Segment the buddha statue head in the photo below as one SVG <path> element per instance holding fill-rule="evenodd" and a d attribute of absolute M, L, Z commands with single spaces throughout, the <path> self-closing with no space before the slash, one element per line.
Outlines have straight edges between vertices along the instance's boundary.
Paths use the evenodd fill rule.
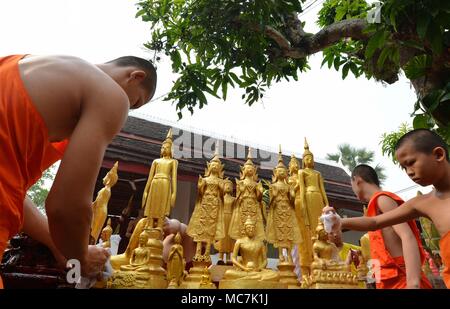
<path fill-rule="evenodd" d="M 312 153 L 309 149 L 309 146 L 307 141 L 305 137 L 305 139 L 304 150 L 302 162 L 302 168 L 314 168 L 314 157 Z"/>
<path fill-rule="evenodd" d="M 279 180 L 284 181 L 286 180 L 288 176 L 287 169 L 283 162 L 282 154 L 281 149 L 281 144 L 279 147 L 278 159 L 278 163 L 274 170 L 274 174 L 272 178 L 272 181 L 275 182 Z"/>
<path fill-rule="evenodd" d="M 289 174 L 292 175 L 296 175 L 298 173 L 299 169 L 299 163 L 297 159 L 294 154 L 292 154 L 291 159 L 289 163 Z"/>
<path fill-rule="evenodd" d="M 224 192 L 225 194 L 229 194 L 232 195 L 233 193 L 233 182 L 229 179 L 228 178 L 224 180 Z"/>
<path fill-rule="evenodd" d="M 113 186 L 117 183 L 118 179 L 118 173 L 117 175 L 118 167 L 118 162 L 117 160 L 111 169 L 106 175 L 103 179 L 103 184 L 106 186 L 112 187 Z"/>
<path fill-rule="evenodd" d="M 166 157 L 164 156 L 172 157 L 172 148 L 173 144 L 172 139 L 172 129 L 169 129 L 166 139 L 163 142 L 161 148 L 161 157 Z"/>
<path fill-rule="evenodd" d="M 328 239 L 328 234 L 325 230 L 324 225 L 320 217 L 318 220 L 318 224 L 316 230 L 316 239 L 323 241 L 327 241 Z"/>
<path fill-rule="evenodd" d="M 139 238 L 139 247 L 145 247 L 147 245 L 149 238 L 150 235 L 149 234 L 147 230 L 145 228 L 140 235 Z"/>
<path fill-rule="evenodd" d="M 216 143 L 214 156 L 213 157 L 210 162 L 207 163 L 207 167 L 205 171 L 205 176 L 209 176 L 213 174 L 217 175 L 219 178 L 223 178 L 224 172 L 224 166 L 221 162 L 219 158 L 219 149 L 218 140 Z"/>
<path fill-rule="evenodd" d="M 240 180 L 241 179 L 242 180 L 247 177 L 249 177 L 255 181 L 257 181 L 257 172 L 256 174 L 257 169 L 253 162 L 252 161 L 251 148 L 249 147 L 248 149 L 247 160 L 241 168 Z"/>
<path fill-rule="evenodd" d="M 248 217 L 244 224 L 245 232 L 246 234 L 249 238 L 253 238 L 255 236 L 255 232 L 256 222 L 250 217 Z"/>
<path fill-rule="evenodd" d="M 103 242 L 109 241 L 113 231 L 111 225 L 111 219 L 109 218 L 107 222 L 107 224 L 103 229 L 101 233 L 101 238 Z"/>

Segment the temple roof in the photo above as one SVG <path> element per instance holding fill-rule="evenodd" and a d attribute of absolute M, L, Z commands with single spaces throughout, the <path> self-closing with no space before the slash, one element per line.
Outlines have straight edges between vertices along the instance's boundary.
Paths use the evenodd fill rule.
<path fill-rule="evenodd" d="M 102 187 L 101 180 L 114 161 L 119 161 L 119 182 L 113 189 L 112 199 L 120 199 L 123 209 L 131 194 L 130 180 L 137 186 L 136 195 L 133 200 L 138 204 L 141 199 L 150 166 L 153 160 L 160 157 L 161 144 L 165 139 L 170 126 L 130 116 L 121 132 L 116 136 L 106 150 L 103 167 L 98 178 L 96 192 Z M 212 156 L 212 150 L 205 154 L 208 158 L 202 157 L 202 146 L 206 143 L 211 144 L 211 137 L 198 135 L 185 130 L 172 127 L 173 131 L 174 148 L 186 154 L 190 154 L 190 158 L 174 156 L 178 159 L 178 175 L 179 180 L 197 181 L 198 175 L 204 175 L 206 164 Z M 327 195 L 331 198 L 337 199 L 349 204 L 351 209 L 361 210 L 360 202 L 356 198 L 350 186 L 350 178 L 341 167 L 315 162 L 315 169 L 321 173 L 324 179 Z M 245 157 L 248 151 L 248 146 L 238 144 L 226 141 L 226 146 L 221 142 L 221 150 L 225 149 L 226 157 L 221 157 L 221 161 L 225 166 L 225 176 L 231 179 L 239 178 L 240 166 L 246 162 Z M 272 170 L 276 163 L 271 166 L 267 159 L 267 153 L 273 158 L 277 158 L 278 154 L 258 151 L 252 151 L 253 161 L 258 167 L 258 175 L 260 179 L 270 180 L 273 174 Z M 283 155 L 284 164 L 288 166 L 290 155 Z M 190 137 L 190 144 L 182 141 L 181 135 Z M 230 156 L 229 147 L 234 151 Z M 301 164 L 301 158 L 297 158 Z M 242 155 L 237 156 L 238 152 Z"/>

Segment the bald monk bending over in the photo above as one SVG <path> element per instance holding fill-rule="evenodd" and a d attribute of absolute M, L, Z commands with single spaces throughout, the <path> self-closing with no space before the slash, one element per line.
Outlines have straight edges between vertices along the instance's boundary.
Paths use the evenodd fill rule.
<path fill-rule="evenodd" d="M 157 78 L 155 68 L 149 61 L 131 56 L 119 58 L 104 64 L 94 65 L 78 58 L 66 56 L 33 56 L 15 55 L 0 58 L 0 261 L 9 239 L 21 230 L 49 247 L 60 264 L 65 265 L 67 259 L 79 259 L 81 266 L 81 274 L 86 277 L 96 276 L 101 270 L 108 257 L 107 250 L 88 245 L 90 225 L 92 216 L 91 205 L 95 183 L 107 145 L 123 126 L 130 108 L 135 109 L 147 103 L 154 96 Z M 27 190 L 40 178 L 43 171 L 62 158 L 61 164 L 45 204 L 48 221 L 26 197 Z M 3 286 L 0 277 L 0 288 Z"/>

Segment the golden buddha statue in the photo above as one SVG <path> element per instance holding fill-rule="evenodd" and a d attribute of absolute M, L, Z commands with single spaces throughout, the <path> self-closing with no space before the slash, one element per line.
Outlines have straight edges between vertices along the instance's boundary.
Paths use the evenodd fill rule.
<path fill-rule="evenodd" d="M 200 289 L 216 289 L 216 287 L 212 281 L 211 276 L 207 267 L 204 267 L 204 269 L 199 286 Z"/>
<path fill-rule="evenodd" d="M 288 182 L 291 187 L 291 190 L 293 190 L 294 200 L 294 205 L 295 213 L 300 233 L 300 240 L 298 249 L 299 261 L 302 277 L 305 278 L 309 277 L 310 273 L 310 266 L 312 262 L 313 258 L 312 249 L 312 241 L 311 239 L 312 235 L 309 228 L 307 224 L 308 220 L 308 215 L 305 207 L 302 207 L 300 190 L 299 173 L 299 162 L 293 154 L 289 163 L 289 177 Z"/>
<path fill-rule="evenodd" d="M 149 173 L 148 179 L 143 193 L 142 206 L 145 210 L 144 214 L 150 221 L 149 228 L 154 228 L 158 227 L 162 229 L 165 217 L 169 216 L 171 209 L 175 206 L 177 187 L 177 173 L 178 161 L 172 158 L 172 130 L 170 129 L 165 140 L 162 144 L 161 151 L 161 158 L 155 159 L 152 163 Z"/>
<path fill-rule="evenodd" d="M 269 211 L 266 229 L 267 241 L 273 244 L 279 251 L 279 262 L 281 263 L 286 262 L 293 265 L 293 263 L 291 252 L 294 245 L 300 242 L 301 237 L 293 205 L 294 199 L 293 193 L 287 181 L 288 174 L 282 158 L 281 147 L 280 148 L 278 158 L 278 163 L 273 172 L 274 173 L 272 183 L 269 190 L 270 194 Z M 287 256 L 284 255 L 283 250 L 284 248 L 286 250 Z"/>
<path fill-rule="evenodd" d="M 219 260 L 218 264 L 225 264 L 232 264 L 230 257 L 233 250 L 234 245 L 235 241 L 228 235 L 233 208 L 235 200 L 235 197 L 233 197 L 233 185 L 232 181 L 227 178 L 223 181 L 224 185 L 223 206 L 225 233 L 225 237 L 215 243 L 215 248 L 219 253 Z"/>
<path fill-rule="evenodd" d="M 162 267 L 163 262 L 162 255 L 163 248 L 161 239 L 162 235 L 162 230 L 158 228 L 150 228 L 146 226 L 139 236 L 138 242 L 138 247 L 134 249 L 130 257 L 128 264 L 119 266 L 119 270 L 115 271 L 108 286 L 114 289 L 154 288 L 160 289 L 167 288 L 167 281 L 166 272 Z"/>
<path fill-rule="evenodd" d="M 133 250 L 133 252 L 130 258 L 129 264 L 121 266 L 120 269 L 122 271 L 136 271 L 143 270 L 147 269 L 150 255 L 149 247 L 147 247 L 147 243 L 149 239 L 149 234 L 147 230 L 144 230 L 139 237 L 139 243 L 137 248 Z"/>
<path fill-rule="evenodd" d="M 313 248 L 314 260 L 311 265 L 311 275 L 308 284 L 313 288 L 359 288 L 357 275 L 352 273 L 350 265 L 346 263 L 339 258 L 339 251 L 335 244 L 329 241 L 329 236 L 324 227 L 323 223 L 319 217 L 316 229 L 316 237 L 314 237 L 314 243 Z"/>
<path fill-rule="evenodd" d="M 244 224 L 245 236 L 237 240 L 234 246 L 232 257 L 234 268 L 226 271 L 223 278 L 219 284 L 219 288 L 225 289 L 230 288 L 287 288 L 287 284 L 280 283 L 280 276 L 277 272 L 270 269 L 266 269 L 267 263 L 266 246 L 262 240 L 256 238 L 256 224 L 251 217 L 248 217 Z"/>
<path fill-rule="evenodd" d="M 111 219 L 109 218 L 107 222 L 107 223 L 106 227 L 102 229 L 101 236 L 102 244 L 101 244 L 103 248 L 111 248 L 110 238 L 111 238 L 113 230 L 112 231 L 111 223 Z"/>
<path fill-rule="evenodd" d="M 120 266 L 125 265 L 129 262 L 134 249 L 138 248 L 140 235 L 143 231 L 147 223 L 147 218 L 143 218 L 138 221 L 135 227 L 131 236 L 125 252 L 121 254 L 111 256 L 111 260 L 110 258 L 112 268 L 116 271 L 120 269 Z"/>
<path fill-rule="evenodd" d="M 310 228 L 311 235 L 313 235 L 317 226 L 318 218 L 321 216 L 323 207 L 328 206 L 328 200 L 325 191 L 323 179 L 320 173 L 314 169 L 314 157 L 309 148 L 306 138 L 305 137 L 304 153 L 302 163 L 302 168 L 299 172 L 299 183 L 301 199 L 302 204 L 305 209 L 304 213 L 307 214 L 307 219 L 306 223 Z"/>
<path fill-rule="evenodd" d="M 223 165 L 220 160 L 218 154 L 218 148 L 216 143 L 216 148 L 214 156 L 207 165 L 204 179 L 199 175 L 198 188 L 198 193 L 195 207 L 187 228 L 187 233 L 196 243 L 196 253 L 193 260 L 210 262 L 210 251 L 211 243 L 217 240 L 222 240 L 225 236 L 225 230 L 223 208 Z M 203 244 L 206 251 L 202 253 Z"/>
<path fill-rule="evenodd" d="M 244 223 L 249 216 L 256 223 L 256 228 L 255 237 L 259 240 L 263 240 L 266 238 L 264 229 L 263 216 L 265 217 L 265 209 L 262 202 L 263 188 L 261 182 L 257 182 L 258 177 L 256 172 L 257 170 L 255 165 L 252 163 L 251 150 L 249 147 L 246 163 L 241 167 L 240 178 L 238 181 L 236 178 L 236 198 L 229 229 L 229 236 L 236 240 L 246 236 Z"/>
<path fill-rule="evenodd" d="M 111 195 L 111 188 L 116 184 L 118 180 L 118 176 L 117 172 L 118 168 L 118 162 L 116 162 L 112 168 L 106 175 L 103 179 L 104 188 L 99 191 L 95 200 L 92 205 L 92 209 L 93 217 L 91 223 L 90 244 L 96 244 L 100 235 L 103 226 L 107 217 L 108 210 L 107 209 L 108 205 Z"/>
<path fill-rule="evenodd" d="M 167 277 L 169 284 L 169 288 L 178 288 L 182 282 L 185 272 L 184 270 L 185 268 L 184 252 L 181 243 L 181 236 L 179 232 L 175 236 L 174 241 L 175 243 L 171 246 L 170 251 L 168 256 L 167 269 Z"/>

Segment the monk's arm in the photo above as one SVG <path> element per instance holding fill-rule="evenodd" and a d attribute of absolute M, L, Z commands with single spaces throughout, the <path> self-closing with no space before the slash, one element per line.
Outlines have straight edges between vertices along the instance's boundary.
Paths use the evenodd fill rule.
<path fill-rule="evenodd" d="M 368 217 L 346 218 L 341 219 L 341 229 L 346 229 L 360 231 L 373 231 L 389 226 L 402 223 L 414 219 L 420 215 L 414 207 L 413 204 L 413 199 L 403 204 L 401 207 L 398 207 L 393 210 L 374 217 Z"/>
<path fill-rule="evenodd" d="M 30 198 L 26 197 L 24 201 L 24 205 L 23 212 L 24 217 L 23 232 L 24 232 L 35 240 L 36 240 L 47 246 L 52 252 L 56 260 L 61 267 L 65 267 L 66 260 L 56 247 L 50 235 L 47 217 L 41 213 L 31 200 Z"/>
<path fill-rule="evenodd" d="M 421 263 L 419 249 L 415 236 L 407 222 L 391 226 L 401 241 L 402 251 L 405 262 L 407 282 L 407 288 L 420 288 L 421 272 Z M 398 208 L 404 207 L 404 205 L 399 207 L 394 200 L 387 196 L 380 196 L 378 200 L 378 207 L 383 214 L 392 211 Z"/>
<path fill-rule="evenodd" d="M 48 217 L 50 234 L 56 246 L 66 258 L 79 260 L 83 266 L 93 266 L 98 267 L 103 259 L 98 255 L 91 262 L 88 250 L 88 244 L 92 214 L 91 204 L 96 180 L 102 161 L 106 147 L 113 137 L 120 129 L 125 121 L 128 109 L 128 101 L 124 92 L 113 91 L 115 86 L 109 84 L 103 85 L 99 82 L 94 90 L 86 94 L 86 98 L 81 108 L 81 114 L 73 132 L 46 202 L 46 209 Z M 81 269 L 82 273 L 89 271 Z"/>

